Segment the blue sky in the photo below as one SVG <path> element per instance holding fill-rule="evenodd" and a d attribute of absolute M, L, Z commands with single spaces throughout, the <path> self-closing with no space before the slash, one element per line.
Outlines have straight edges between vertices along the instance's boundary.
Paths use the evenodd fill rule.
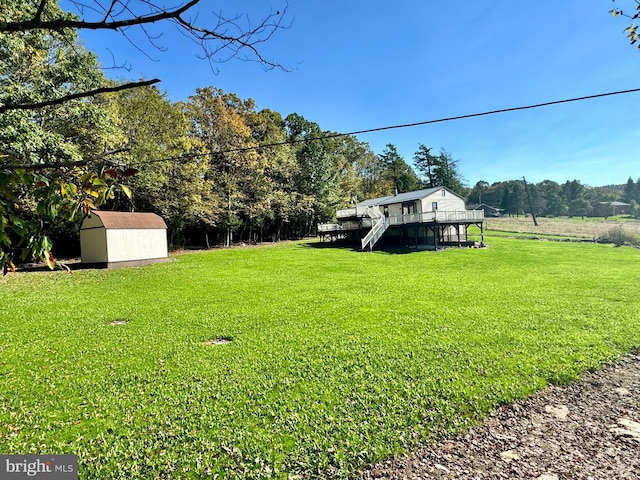
<path fill-rule="evenodd" d="M 265 71 L 255 63 L 234 60 L 219 65 L 215 74 L 208 63 L 198 59 L 199 47 L 172 28 L 164 28 L 159 42 L 167 51 L 157 51 L 142 38 L 135 41 L 153 61 L 114 32 L 81 32 L 88 48 L 97 52 L 105 66 L 128 63 L 130 70 L 108 70 L 109 75 L 121 79 L 160 78 L 159 88 L 166 91 L 172 100 L 186 100 L 198 87 L 213 86 L 256 101 L 258 108 L 271 108 L 284 116 L 296 112 L 326 130 L 345 132 L 416 122 L 640 87 L 640 52 L 625 39 L 626 19 L 614 18 L 607 12 L 614 6 L 633 10 L 632 0 L 590 0 L 488 1 L 466 0 L 381 1 L 289 0 L 286 17 L 291 27 L 279 32 L 261 48 L 263 55 L 291 68 L 291 72 Z M 560 182 L 575 179 L 592 186 L 623 183 L 640 175 L 640 92 L 563 105 L 360 135 L 378 154 L 390 142 L 409 163 L 421 142 L 437 151 L 444 147 L 459 163 L 460 172 L 470 186 L 481 180 L 491 182 L 525 177 L 533 183 L 548 179 Z M 211 9 L 228 15 L 247 14 L 254 21 L 286 5 L 282 0 L 203 0 L 198 19 L 202 24 Z"/>

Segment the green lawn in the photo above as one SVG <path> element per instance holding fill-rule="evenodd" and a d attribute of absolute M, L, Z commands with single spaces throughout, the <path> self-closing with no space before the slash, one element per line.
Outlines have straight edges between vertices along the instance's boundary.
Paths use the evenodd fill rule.
<path fill-rule="evenodd" d="M 367 465 L 411 449 L 419 443 L 464 430 L 499 405 L 530 394 L 551 382 L 568 382 L 582 372 L 640 346 L 640 295 L 640 250 L 589 244 L 520 241 L 495 237 L 488 248 L 400 254 L 319 248 L 317 242 L 284 244 L 271 247 L 222 250 L 179 256 L 175 262 L 134 269 L 19 274 L 0 278 L 0 453 L 77 453 L 81 479 L 198 478 L 219 474 L 219 478 L 336 478 L 352 476 Z M 220 346 L 205 344 L 216 337 L 233 340 Z M 128 322 L 110 326 L 113 320 Z"/>

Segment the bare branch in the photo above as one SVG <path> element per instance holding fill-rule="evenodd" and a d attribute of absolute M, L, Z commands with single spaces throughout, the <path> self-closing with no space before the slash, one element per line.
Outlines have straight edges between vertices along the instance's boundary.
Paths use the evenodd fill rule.
<path fill-rule="evenodd" d="M 4 32 L 13 33 L 34 30 L 40 30 L 59 31 L 67 28 L 76 29 L 82 29 L 99 30 L 103 29 L 116 30 L 132 26 L 150 24 L 166 20 L 176 20 L 185 12 L 200 2 L 200 0 L 191 0 L 190 2 L 174 10 L 162 10 L 158 13 L 150 15 L 136 16 L 121 20 L 103 20 L 98 22 L 94 22 L 64 18 L 43 21 L 35 17 L 29 20 L 10 22 L 0 22 L 0 32 Z M 109 10 L 105 18 L 109 17 Z"/>
<path fill-rule="evenodd" d="M 81 14 L 88 10 L 94 13 L 95 19 L 88 17 L 77 18 L 71 17 L 44 19 L 38 14 L 26 20 L 0 22 L 0 32 L 13 33 L 33 30 L 60 31 L 66 29 L 111 30 L 120 32 L 131 43 L 135 46 L 126 32 L 128 28 L 136 26 L 141 28 L 154 49 L 163 50 L 147 29 L 150 25 L 165 21 L 175 24 L 180 30 L 200 45 L 206 59 L 220 63 L 233 58 L 239 58 L 243 51 L 250 53 L 251 59 L 243 55 L 242 60 L 252 60 L 262 64 L 267 69 L 278 68 L 287 71 L 283 65 L 267 60 L 258 49 L 258 45 L 268 41 L 276 31 L 287 27 L 282 24 L 287 5 L 280 11 L 272 12 L 254 28 L 247 20 L 247 25 L 241 25 L 241 16 L 227 18 L 221 13 L 217 14 L 217 24 L 212 26 L 197 26 L 196 20 L 186 18 L 186 14 L 196 6 L 206 4 L 200 0 L 191 0 L 181 6 L 169 8 L 155 4 L 152 0 L 139 0 L 140 4 L 149 8 L 146 14 L 133 7 L 134 3 L 129 0 L 108 0 L 105 5 L 96 0 L 92 3 L 71 0 Z M 40 9 L 50 0 L 41 0 Z M 219 55 L 227 58 L 215 58 Z M 137 49 L 144 53 L 137 45 Z"/>
<path fill-rule="evenodd" d="M 78 92 L 60 97 L 55 99 L 47 100 L 42 102 L 27 104 L 8 104 L 0 105 L 0 113 L 12 110 L 32 110 L 48 106 L 58 105 L 75 99 L 82 98 L 91 97 L 99 94 L 116 92 L 140 87 L 149 86 L 159 82 L 159 79 L 146 80 L 148 81 L 131 82 L 111 87 L 103 87 L 92 90 L 82 92 Z"/>
<path fill-rule="evenodd" d="M 106 8 L 105 14 L 103 18 L 103 22 L 106 22 L 108 19 L 112 14 L 113 10 L 115 7 L 118 1 L 119 0 L 112 0 L 112 2 L 109 8 L 107 10 Z"/>
<path fill-rule="evenodd" d="M 176 22 L 201 45 L 207 59 L 212 60 L 215 56 L 224 51 L 229 52 L 229 58 L 237 58 L 242 50 L 247 50 L 251 51 L 259 63 L 269 69 L 277 68 L 286 70 L 282 65 L 268 60 L 259 51 L 257 45 L 268 41 L 277 30 L 284 28 L 282 22 L 288 8 L 286 5 L 282 11 L 271 12 L 260 24 L 253 28 L 244 29 L 238 24 L 240 17 L 230 19 L 218 14 L 218 23 L 213 29 L 201 28 L 196 26 L 191 22 L 179 17 Z M 217 39 L 222 44 L 215 48 L 210 48 L 208 41 Z M 238 34 L 231 34 L 227 33 L 226 27 L 236 28 Z M 242 60 L 249 60 L 245 56 Z"/>

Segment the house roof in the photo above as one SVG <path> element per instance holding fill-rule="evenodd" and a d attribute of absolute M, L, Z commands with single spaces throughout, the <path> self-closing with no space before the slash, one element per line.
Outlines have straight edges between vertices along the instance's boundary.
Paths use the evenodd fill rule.
<path fill-rule="evenodd" d="M 485 203 L 480 203 L 482 204 L 471 204 L 467 206 L 467 209 L 473 210 L 482 209 L 484 208 L 493 210 L 498 211 L 503 209 L 489 205 Z"/>
<path fill-rule="evenodd" d="M 104 211 L 92 211 L 91 215 L 97 216 L 100 220 L 103 226 L 108 229 L 166 229 L 167 227 L 163 219 L 159 216 L 153 213 L 143 212 L 126 212 Z"/>
<path fill-rule="evenodd" d="M 428 196 L 438 192 L 444 189 L 451 194 L 456 196 L 464 200 L 461 196 L 445 187 L 434 187 L 431 188 L 394 195 L 366 200 L 357 204 L 359 206 L 378 206 L 420 200 Z"/>

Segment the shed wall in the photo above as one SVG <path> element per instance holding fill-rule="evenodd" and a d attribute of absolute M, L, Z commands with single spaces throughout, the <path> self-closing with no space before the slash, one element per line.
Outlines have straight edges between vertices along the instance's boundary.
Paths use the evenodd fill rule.
<path fill-rule="evenodd" d="M 165 229 L 110 229 L 106 231 L 106 238 L 108 247 L 107 256 L 107 262 L 117 262 L 149 259 L 164 258 L 168 257 L 168 249 L 166 231 Z"/>
<path fill-rule="evenodd" d="M 102 220 L 96 215 L 94 213 L 93 215 L 85 217 L 82 222 L 82 224 L 81 228 L 84 229 L 100 228 L 104 228 Z"/>
<path fill-rule="evenodd" d="M 89 228 L 80 231 L 81 253 L 81 259 L 82 263 L 103 263 L 107 262 L 107 242 L 104 228 Z"/>

